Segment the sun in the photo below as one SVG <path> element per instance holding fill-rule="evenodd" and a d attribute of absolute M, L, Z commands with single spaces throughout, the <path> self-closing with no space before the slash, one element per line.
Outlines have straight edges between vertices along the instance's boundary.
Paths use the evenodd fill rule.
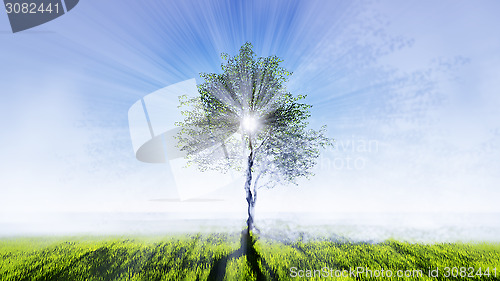
<path fill-rule="evenodd" d="M 255 132 L 258 126 L 258 122 L 256 118 L 252 116 L 246 116 L 242 119 L 241 124 L 243 130 L 249 133 L 251 133 Z"/>

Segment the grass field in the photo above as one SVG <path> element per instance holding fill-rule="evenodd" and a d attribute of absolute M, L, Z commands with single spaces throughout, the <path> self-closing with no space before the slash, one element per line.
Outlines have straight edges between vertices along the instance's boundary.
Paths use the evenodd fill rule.
<path fill-rule="evenodd" d="M 212 234 L 160 237 L 67 237 L 5 238 L 0 240 L 0 280 L 221 280 L 326 280 L 330 279 L 353 280 L 500 280 L 500 244 L 476 243 L 417 244 L 393 241 L 375 244 L 355 243 L 338 243 L 327 241 L 317 241 L 284 243 L 262 237 L 256 238 L 238 234 Z M 429 270 L 433 270 L 432 275 L 439 277 L 429 277 Z M 388 278 L 389 273 L 393 276 Z"/>

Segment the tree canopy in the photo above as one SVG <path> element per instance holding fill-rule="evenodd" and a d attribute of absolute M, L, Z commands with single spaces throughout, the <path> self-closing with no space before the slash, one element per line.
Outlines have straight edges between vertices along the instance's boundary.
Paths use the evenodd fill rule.
<path fill-rule="evenodd" d="M 298 178 L 311 176 L 321 149 L 333 144 L 333 139 L 326 137 L 326 127 L 316 130 L 308 128 L 311 106 L 303 102 L 306 96 L 302 95 L 294 96 L 288 92 L 285 85 L 292 73 L 281 66 L 282 60 L 276 56 L 257 58 L 250 43 L 246 43 L 240 49 L 239 54 L 233 57 L 223 54 L 222 73 L 203 73 L 199 75 L 206 81 L 198 86 L 199 96 L 191 98 L 184 96 L 180 98 L 184 120 L 176 124 L 182 128 L 177 136 L 179 148 L 186 153 L 188 164 L 196 164 L 200 170 L 217 170 L 224 173 L 231 169 L 245 173 L 246 177 L 245 189 L 247 193 L 247 199 L 255 203 L 258 187 L 273 187 L 279 184 L 295 183 Z"/>

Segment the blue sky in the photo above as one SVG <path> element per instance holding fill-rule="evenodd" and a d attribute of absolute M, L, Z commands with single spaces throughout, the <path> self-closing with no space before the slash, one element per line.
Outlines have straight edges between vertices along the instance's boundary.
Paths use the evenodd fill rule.
<path fill-rule="evenodd" d="M 312 128 L 328 124 L 329 135 L 337 140 L 337 147 L 323 154 L 314 179 L 302 182 L 299 187 L 286 187 L 263 191 L 257 209 L 262 212 L 311 211 L 328 213 L 388 211 L 397 212 L 444 211 L 471 212 L 499 212 L 500 130 L 500 33 L 499 3 L 495 1 L 375 1 L 371 3 L 348 1 L 107 1 L 85 0 L 63 17 L 27 31 L 11 34 L 6 13 L 0 12 L 0 127 L 2 131 L 0 139 L 0 213 L 67 211 L 139 211 L 200 212 L 208 207 L 216 211 L 230 210 L 244 214 L 246 205 L 241 188 L 219 202 L 191 204 L 148 200 L 175 196 L 174 181 L 166 166 L 141 163 L 135 159 L 128 130 L 127 113 L 130 106 L 146 94 L 175 83 L 197 77 L 199 72 L 220 72 L 220 52 L 235 54 L 242 44 L 249 40 L 259 56 L 278 55 L 293 75 L 287 87 L 294 94 L 308 94 L 308 102 L 313 105 Z"/>

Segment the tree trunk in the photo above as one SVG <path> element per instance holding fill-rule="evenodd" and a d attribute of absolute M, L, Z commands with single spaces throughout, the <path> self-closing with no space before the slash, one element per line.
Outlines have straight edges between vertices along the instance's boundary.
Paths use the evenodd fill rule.
<path fill-rule="evenodd" d="M 245 181 L 246 200 L 248 204 L 248 211 L 247 228 L 247 232 L 249 233 L 255 228 L 254 225 L 254 214 L 255 200 L 254 196 L 251 191 L 252 174 L 253 158 L 253 153 L 252 151 L 248 157 L 247 174 L 246 183 Z"/>

